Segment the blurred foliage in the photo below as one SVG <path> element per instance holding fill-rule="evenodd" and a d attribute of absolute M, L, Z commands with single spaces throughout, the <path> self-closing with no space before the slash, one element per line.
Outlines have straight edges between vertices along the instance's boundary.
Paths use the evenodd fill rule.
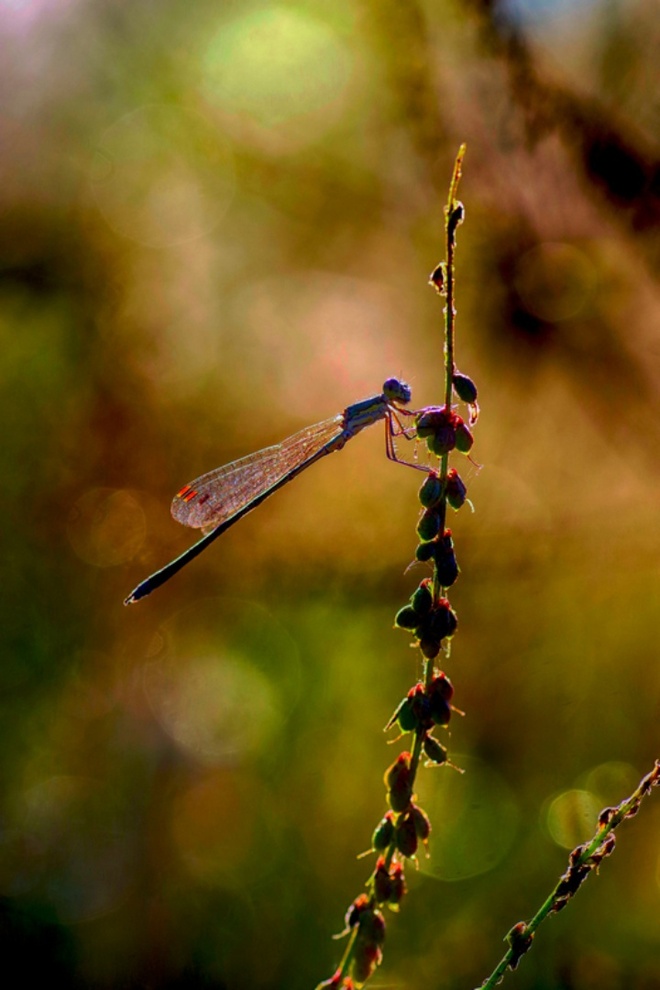
<path fill-rule="evenodd" d="M 409 872 L 410 895 L 389 926 L 382 980 L 401 987 L 474 987 L 491 971 L 510 925 L 532 914 L 565 867 L 566 849 L 590 829 L 592 809 L 622 799 L 657 757 L 660 675 L 657 663 L 660 421 L 658 17 L 652 0 L 413 2 L 386 0 L 215 3 L 5 0 L 0 5 L 0 301 L 4 554 L 7 565 L 1 604 L 3 730 L 0 881 L 3 963 L 29 986 L 46 977 L 70 987 L 309 987 L 331 973 L 339 948 L 330 938 L 370 870 L 356 859 L 384 810 L 383 770 L 393 757 L 380 730 L 417 675 L 420 661 L 391 622 L 425 568 L 404 572 L 414 553 L 418 477 L 387 462 L 375 428 L 284 490 L 153 597 L 127 611 L 120 603 L 134 584 L 193 541 L 168 518 L 168 500 L 188 479 L 372 394 L 393 374 L 410 378 L 416 406 L 440 401 L 442 312 L 425 279 L 441 255 L 442 207 L 457 145 L 469 145 L 461 191 L 467 214 L 458 243 L 458 363 L 481 387 L 475 467 L 463 472 L 476 513 L 464 508 L 452 525 L 462 574 L 452 598 L 461 624 L 446 666 L 466 718 L 452 721 L 451 755 L 468 773 L 425 772 L 419 799 L 432 815 L 431 857 Z M 538 990 L 660 988 L 660 811 L 651 800 L 619 836 L 618 851 L 564 913 L 543 929 L 510 985 Z"/>

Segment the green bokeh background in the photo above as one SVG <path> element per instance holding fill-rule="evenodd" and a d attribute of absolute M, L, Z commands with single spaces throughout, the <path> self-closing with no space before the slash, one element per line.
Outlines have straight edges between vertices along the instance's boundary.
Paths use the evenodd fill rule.
<path fill-rule="evenodd" d="M 331 939 L 371 868 L 357 858 L 386 807 L 382 774 L 405 742 L 389 747 L 381 728 L 421 670 L 419 657 L 391 619 L 427 571 L 413 559 L 419 475 L 387 462 L 377 426 L 274 497 L 154 596 L 127 610 L 121 603 L 134 584 L 192 542 L 167 513 L 172 493 L 199 474 L 337 412 L 398 374 L 411 382 L 416 407 L 442 400 L 442 306 L 425 279 L 442 255 L 442 208 L 457 146 L 467 141 L 458 248 L 458 365 L 478 381 L 482 409 L 473 464 L 459 465 L 473 503 L 451 519 L 462 574 L 452 593 L 460 628 L 444 663 L 465 716 L 453 718 L 448 745 L 462 776 L 447 768 L 422 773 L 418 797 L 434 823 L 429 855 L 408 870 L 409 896 L 389 921 L 384 963 L 373 986 L 471 989 L 495 966 L 506 930 L 535 911 L 565 867 L 567 849 L 590 834 L 599 807 L 622 800 L 659 755 L 658 716 L 660 364 L 657 10 L 651 0 L 560 4 L 356 1 L 257 3 L 4 0 L 0 4 L 0 279 L 3 518 L 0 865 L 2 968 L 18 965 L 24 987 L 51 980 L 72 987 L 308 988 L 331 974 L 343 946 Z M 660 803 L 652 796 L 619 834 L 618 850 L 564 912 L 546 924 L 509 986 L 542 990 L 660 988 Z"/>

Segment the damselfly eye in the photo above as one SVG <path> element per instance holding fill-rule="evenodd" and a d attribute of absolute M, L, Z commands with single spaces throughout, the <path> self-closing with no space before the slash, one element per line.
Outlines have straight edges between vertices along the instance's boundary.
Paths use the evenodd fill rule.
<path fill-rule="evenodd" d="M 412 393 L 409 384 L 395 378 L 390 378 L 383 383 L 383 395 L 390 401 L 395 401 L 404 404 L 408 404 L 411 400 Z"/>

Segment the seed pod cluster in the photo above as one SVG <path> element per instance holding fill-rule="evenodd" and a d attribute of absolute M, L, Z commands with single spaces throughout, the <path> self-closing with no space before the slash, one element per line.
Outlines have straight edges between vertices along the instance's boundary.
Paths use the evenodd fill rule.
<path fill-rule="evenodd" d="M 356 984 L 361 985 L 372 975 L 382 960 L 382 947 L 385 937 L 386 924 L 383 914 L 372 902 L 366 894 L 361 894 L 350 906 L 345 916 L 346 930 L 357 929 L 350 967 L 352 977 Z"/>
<path fill-rule="evenodd" d="M 386 904 L 391 910 L 398 910 L 400 903 L 407 891 L 402 863 L 395 862 L 387 869 L 385 858 L 381 856 L 377 861 L 373 879 L 374 887 L 374 896 L 379 904 Z"/>
<path fill-rule="evenodd" d="M 453 685 L 444 672 L 440 671 L 433 676 L 428 684 L 418 682 L 407 694 L 395 711 L 385 728 L 387 730 L 397 723 L 402 732 L 428 732 L 436 726 L 446 726 L 449 722 L 453 708 L 450 703 L 454 693 Z"/>
<path fill-rule="evenodd" d="M 434 659 L 440 652 L 443 640 L 451 637 L 456 630 L 458 622 L 457 617 L 446 598 L 439 598 L 434 603 L 431 590 L 432 580 L 428 578 L 423 580 L 411 597 L 410 603 L 399 610 L 395 617 L 395 625 L 413 633 L 424 656 L 428 659 Z"/>
<path fill-rule="evenodd" d="M 439 457 L 450 452 L 455 448 L 463 453 L 468 453 L 472 446 L 474 438 L 463 418 L 447 406 L 431 406 L 419 412 L 415 418 L 415 426 L 417 437 L 426 440 L 430 452 Z"/>

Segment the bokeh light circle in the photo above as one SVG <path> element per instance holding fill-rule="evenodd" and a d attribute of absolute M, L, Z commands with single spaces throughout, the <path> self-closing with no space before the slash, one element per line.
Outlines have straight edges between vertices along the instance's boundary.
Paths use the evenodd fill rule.
<path fill-rule="evenodd" d="M 145 685 L 150 702 L 161 726 L 178 745 L 193 754 L 200 762 L 212 764 L 250 753 L 261 746 L 279 719 L 276 702 L 267 679 L 242 659 L 224 652 L 222 656 L 218 654 L 187 658 L 185 667 L 175 671 L 173 667 L 158 662 L 145 666 Z"/>
<path fill-rule="evenodd" d="M 282 626 L 264 609 L 250 602 L 224 598 L 212 598 L 198 602 L 180 611 L 162 627 L 154 641 L 153 656 L 146 661 L 143 670 L 144 690 L 152 711 L 160 726 L 179 747 L 201 763 L 210 766 L 234 763 L 273 746 L 279 731 L 295 706 L 299 684 L 299 659 L 296 644 Z"/>
<path fill-rule="evenodd" d="M 432 828 L 429 845 L 430 856 L 419 853 L 419 871 L 444 881 L 457 881 L 480 875 L 493 869 L 506 856 L 516 837 L 519 818 L 519 808 L 514 795 L 504 780 L 496 771 L 475 757 L 452 754 L 452 760 L 466 772 L 461 774 L 446 766 L 421 776 L 419 780 L 419 804 L 430 817 Z"/>
<path fill-rule="evenodd" d="M 609 761 L 592 768 L 586 775 L 584 779 L 584 788 L 595 795 L 601 806 L 618 804 L 635 790 L 639 782 L 640 775 L 632 765 L 623 761 Z"/>
<path fill-rule="evenodd" d="M 299 11 L 276 5 L 253 11 L 220 28 L 208 44 L 202 58 L 205 91 L 210 102 L 232 116 L 236 124 L 252 130 L 251 134 L 243 130 L 243 137 L 254 137 L 254 130 L 278 135 L 288 147 L 299 147 L 319 137 L 340 113 L 353 70 L 352 53 L 330 26 Z"/>
<path fill-rule="evenodd" d="M 178 793 L 172 807 L 171 834 L 183 867 L 198 882 L 212 886 L 220 885 L 240 889 L 246 882 L 261 878 L 273 870 L 281 843 L 281 825 L 261 804 L 257 781 L 240 769 L 222 767 L 212 769 Z"/>
<path fill-rule="evenodd" d="M 547 831 L 556 844 L 570 850 L 590 838 L 594 834 L 602 804 L 596 795 L 587 790 L 573 788 L 563 792 L 548 802 L 543 814 L 543 818 Z"/>
<path fill-rule="evenodd" d="M 98 207 L 108 224 L 117 232 L 144 245 L 162 247 L 183 243 L 199 238 L 212 230 L 224 215 L 233 196 L 235 184 L 231 147 L 216 126 L 211 126 L 200 114 L 175 106 L 155 104 L 141 107 L 120 118 L 100 136 L 90 172 L 91 187 Z"/>
<path fill-rule="evenodd" d="M 133 851 L 129 833 L 115 817 L 108 805 L 105 782 L 86 777 L 73 775 L 57 775 L 46 778 L 25 791 L 22 798 L 23 814 L 19 829 L 21 841 L 14 844 L 21 857 L 15 864 L 15 881 L 21 865 L 28 869 L 34 885 L 54 907 L 60 920 L 71 923 L 87 922 L 115 910 L 124 899 L 134 877 Z"/>
<path fill-rule="evenodd" d="M 146 523 L 143 510 L 135 496 L 130 491 L 99 487 L 90 489 L 77 499 L 69 513 L 66 530 L 69 542 L 77 556 L 90 565 L 102 568 L 117 566 L 131 560 L 142 546 L 146 532 Z"/>

